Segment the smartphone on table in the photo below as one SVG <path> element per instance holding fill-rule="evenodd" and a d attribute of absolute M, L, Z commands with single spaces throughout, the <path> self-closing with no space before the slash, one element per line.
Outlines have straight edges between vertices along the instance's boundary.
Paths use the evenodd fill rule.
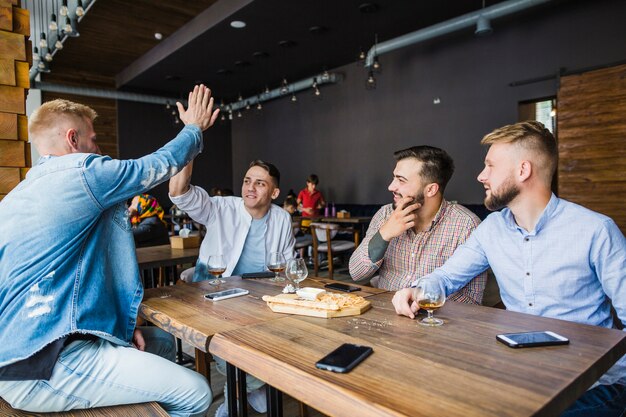
<path fill-rule="evenodd" d="M 262 272 L 258 272 L 244 273 L 241 275 L 242 279 L 249 279 L 268 278 L 273 278 L 277 275 L 273 272 L 269 271 L 260 271 Z"/>
<path fill-rule="evenodd" d="M 510 347 L 515 348 L 534 347 L 543 346 L 562 345 L 569 344 L 569 340 L 566 338 L 556 333 L 549 331 L 540 331 L 536 332 L 530 332 L 516 333 L 500 334 L 496 336 L 496 339 Z"/>
<path fill-rule="evenodd" d="M 373 351 L 372 347 L 346 343 L 340 346 L 316 363 L 317 368 L 339 373 L 347 373 L 368 357 Z"/>
<path fill-rule="evenodd" d="M 324 288 L 331 289 L 344 292 L 354 292 L 359 291 L 362 289 L 360 287 L 348 285 L 347 284 L 335 283 L 331 283 L 324 285 Z"/>
<path fill-rule="evenodd" d="M 217 301 L 230 298 L 241 296 L 249 294 L 249 291 L 241 288 L 232 288 L 234 289 L 229 289 L 206 294 L 203 296 L 207 299 L 213 301 Z"/>

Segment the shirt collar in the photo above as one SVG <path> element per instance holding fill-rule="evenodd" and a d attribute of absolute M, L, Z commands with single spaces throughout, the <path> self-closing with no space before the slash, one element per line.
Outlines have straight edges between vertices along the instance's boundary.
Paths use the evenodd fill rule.
<path fill-rule="evenodd" d="M 548 203 L 544 209 L 537 222 L 533 231 L 527 232 L 515 222 L 515 219 L 510 209 L 506 208 L 502 211 L 504 218 L 505 223 L 509 228 L 520 231 L 523 235 L 530 235 L 532 236 L 537 234 L 544 228 L 546 224 L 553 216 L 558 206 L 559 199 L 553 192 L 550 199 Z"/>
<path fill-rule="evenodd" d="M 442 202 L 438 211 L 434 218 L 428 231 L 431 231 L 435 226 L 444 216 L 450 203 L 449 203 L 444 199 L 442 199 Z"/>

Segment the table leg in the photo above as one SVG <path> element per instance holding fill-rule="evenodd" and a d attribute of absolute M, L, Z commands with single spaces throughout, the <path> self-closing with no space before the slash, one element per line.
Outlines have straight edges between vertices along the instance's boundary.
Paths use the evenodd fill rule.
<path fill-rule="evenodd" d="M 247 390 L 246 377 L 246 373 L 240 369 L 237 369 L 238 396 L 238 402 L 240 415 L 243 417 L 247 417 Z"/>
<path fill-rule="evenodd" d="M 283 417 L 283 411 L 282 392 L 273 387 L 268 384 L 267 387 L 268 417 Z"/>
<path fill-rule="evenodd" d="M 230 394 L 228 396 L 228 404 L 227 404 L 229 416 L 232 417 L 237 417 L 237 398 L 236 391 L 237 393 L 236 380 L 236 370 L 235 366 L 231 365 L 230 363 L 226 363 L 227 371 L 227 389 Z"/>

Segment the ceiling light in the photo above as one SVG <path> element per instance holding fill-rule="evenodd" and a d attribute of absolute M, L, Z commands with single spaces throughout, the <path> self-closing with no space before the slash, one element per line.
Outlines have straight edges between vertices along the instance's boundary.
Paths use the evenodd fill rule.
<path fill-rule="evenodd" d="M 154 38 L 157 40 L 162 40 L 163 36 L 162 33 L 158 32 L 155 32 L 154 34 Z"/>
<path fill-rule="evenodd" d="M 237 118 L 242 118 L 242 114 L 241 111 L 238 111 L 237 114 Z"/>
<path fill-rule="evenodd" d="M 33 54 L 33 62 L 37 62 L 41 60 L 40 59 L 38 47 L 34 47 Z"/>
<path fill-rule="evenodd" d="M 256 109 L 258 110 L 262 110 L 262 105 L 260 101 L 258 101 L 257 104 Z"/>
<path fill-rule="evenodd" d="M 62 5 L 62 6 L 59 11 L 59 14 L 63 16 L 67 16 L 68 13 L 67 0 L 63 0 Z"/>
<path fill-rule="evenodd" d="M 56 47 L 54 48 L 60 50 L 63 49 L 63 44 L 60 38 L 60 36 L 57 36 L 57 39 L 54 46 Z"/>
<path fill-rule="evenodd" d="M 71 24 L 70 18 L 68 17 L 66 17 L 65 25 L 63 27 L 63 31 L 67 34 L 71 33 L 73 30 Z"/>
<path fill-rule="evenodd" d="M 251 107 L 249 101 L 246 101 L 245 109 L 248 110 L 250 110 Z"/>
<path fill-rule="evenodd" d="M 235 20 L 230 22 L 230 26 L 237 29 L 245 28 L 246 27 L 246 23 L 242 21 Z"/>
<path fill-rule="evenodd" d="M 287 94 L 289 91 L 288 86 L 288 82 L 286 78 L 283 78 L 281 87 L 280 89 L 280 93 L 283 94 Z"/>
<path fill-rule="evenodd" d="M 41 32 L 40 36 L 39 47 L 43 49 L 48 47 L 48 44 L 46 38 L 46 34 L 43 32 Z"/>
<path fill-rule="evenodd" d="M 78 0 L 78 3 L 76 8 L 75 11 L 76 16 L 81 17 L 85 14 L 85 12 L 82 4 L 82 0 Z"/>
<path fill-rule="evenodd" d="M 369 71 L 369 73 L 366 82 L 366 89 L 371 90 L 376 88 L 376 80 L 374 76 L 373 71 Z"/>
<path fill-rule="evenodd" d="M 56 14 L 52 13 L 51 18 L 51 20 L 49 24 L 49 30 L 51 31 L 55 31 L 58 29 L 57 20 Z"/>
<path fill-rule="evenodd" d="M 51 62 L 53 59 L 52 55 L 49 51 L 45 54 L 44 58 L 47 62 Z"/>
<path fill-rule="evenodd" d="M 297 103 L 297 98 L 294 92 L 293 94 L 292 92 L 292 96 L 290 100 L 295 103 L 296 101 Z"/>

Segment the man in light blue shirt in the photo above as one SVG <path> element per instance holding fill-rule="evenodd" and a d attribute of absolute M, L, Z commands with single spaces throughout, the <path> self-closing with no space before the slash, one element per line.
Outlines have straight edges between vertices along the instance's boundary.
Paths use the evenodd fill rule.
<path fill-rule="evenodd" d="M 557 197 L 551 191 L 551 184 L 558 160 L 557 145 L 553 135 L 539 122 L 529 121 L 503 127 L 485 136 L 481 143 L 490 147 L 485 160 L 485 168 L 477 177 L 486 189 L 485 206 L 491 210 L 502 210 L 487 217 L 444 265 L 422 279 L 442 280 L 448 294 L 455 292 L 479 273 L 491 267 L 499 284 L 502 300 L 508 310 L 611 328 L 625 326 L 626 317 L 626 240 L 616 224 L 608 217 Z M 585 415 L 622 416 L 626 408 L 626 359 L 622 358 L 562 416 L 568 417 Z M 393 301 L 397 313 L 414 318 L 418 308 L 412 297 L 412 290 L 408 288 L 396 292 Z M 614 323 L 610 305 L 613 305 L 621 323 Z"/>

